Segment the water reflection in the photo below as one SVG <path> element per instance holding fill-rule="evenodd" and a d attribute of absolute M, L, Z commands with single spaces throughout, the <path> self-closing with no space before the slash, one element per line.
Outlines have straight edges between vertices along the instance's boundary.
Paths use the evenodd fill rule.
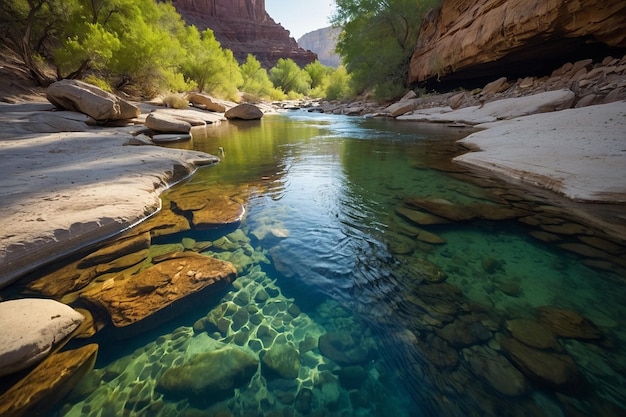
<path fill-rule="evenodd" d="M 623 314 L 624 245 L 610 227 L 594 228 L 608 220 L 582 207 L 536 191 L 519 189 L 450 164 L 451 157 L 462 151 L 453 142 L 468 133 L 457 128 L 302 113 L 266 117 L 260 122 L 229 123 L 194 131 L 193 148 L 216 154 L 223 148 L 223 161 L 216 167 L 204 168 L 163 196 L 163 211 L 130 233 L 150 240 L 139 262 L 113 275 L 99 276 L 92 285 L 102 285 L 110 279 L 126 279 L 172 253 L 197 252 L 235 264 L 239 276 L 220 297 L 196 301 L 192 312 L 179 318 L 175 325 L 132 338 L 133 352 L 118 352 L 118 344 L 100 337 L 102 356 L 96 368 L 58 411 L 62 415 L 289 415 L 510 416 L 621 415 L 625 406 L 624 380 L 626 335 L 616 319 Z M 191 205 L 182 205 L 181 200 L 241 203 L 247 211 L 242 221 L 217 228 L 198 227 Z M 215 388 L 207 375 L 213 371 L 238 374 L 226 388 Z M 52 295 L 74 303 L 81 291 L 74 288 Z"/>

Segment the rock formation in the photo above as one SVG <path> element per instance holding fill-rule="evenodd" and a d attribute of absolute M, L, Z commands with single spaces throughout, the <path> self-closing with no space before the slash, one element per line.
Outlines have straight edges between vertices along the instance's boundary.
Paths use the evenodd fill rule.
<path fill-rule="evenodd" d="M 626 48 L 626 3 L 622 0 L 608 0 L 600 3 L 589 0 L 568 1 L 564 0 L 547 0 L 539 2 L 523 0 L 443 0 L 441 8 L 430 13 L 424 21 L 410 65 L 409 82 L 437 81 L 482 85 L 501 76 L 516 77 L 527 75 L 543 75 L 567 61 L 585 58 L 600 58 L 608 55 L 621 56 Z"/>
<path fill-rule="evenodd" d="M 290 37 L 290 33 L 268 15 L 265 9 L 265 0 L 172 0 L 172 3 L 188 24 L 195 25 L 199 30 L 212 29 L 223 47 L 232 50 L 237 60 L 243 63 L 249 53 L 254 55 L 265 68 L 272 68 L 280 58 L 291 58 L 301 67 L 316 60 L 317 56 L 312 52 L 299 48 L 295 40 Z"/>
<path fill-rule="evenodd" d="M 338 67 L 341 62 L 341 58 L 335 51 L 338 38 L 341 32 L 341 28 L 332 27 L 332 26 L 313 31 L 305 34 L 297 41 L 298 45 L 302 48 L 316 53 L 320 62 L 325 65 L 333 67 Z"/>

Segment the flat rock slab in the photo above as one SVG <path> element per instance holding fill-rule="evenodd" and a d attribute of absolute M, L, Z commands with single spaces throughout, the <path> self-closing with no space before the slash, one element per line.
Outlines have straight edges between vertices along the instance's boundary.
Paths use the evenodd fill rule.
<path fill-rule="evenodd" d="M 98 344 L 89 344 L 78 349 L 63 352 L 52 355 L 39 365 L 25 377 L 0 396 L 0 416 L 9 417 L 40 415 L 53 406 L 78 384 L 81 379 L 94 367 L 98 350 Z"/>
<path fill-rule="evenodd" d="M 551 112 L 570 108 L 575 100 L 575 95 L 572 91 L 565 89 L 540 93 L 523 97 L 503 99 L 487 103 L 481 106 L 472 106 L 448 111 L 444 108 L 434 112 L 430 109 L 418 110 L 410 114 L 399 116 L 398 120 L 412 120 L 445 123 L 463 123 L 472 125 L 492 122 L 540 113 Z"/>
<path fill-rule="evenodd" d="M 626 136 L 626 101 L 522 117 L 508 121 L 478 125 L 488 130 L 475 133 L 460 141 L 466 147 L 480 150 L 455 157 L 455 162 L 485 169 L 512 180 L 534 185 L 554 191 L 575 200 L 598 202 L 626 202 Z"/>
<path fill-rule="evenodd" d="M 236 277 L 237 272 L 235 267 L 230 263 L 198 254 L 194 252 L 185 252 L 175 254 L 163 261 L 125 280 L 115 281 L 108 281 L 97 287 L 82 294 L 81 298 L 105 310 L 110 316 L 113 323 L 116 327 L 124 327 L 140 321 L 176 302 L 192 294 L 214 285 L 221 288 Z"/>
<path fill-rule="evenodd" d="M 25 369 L 42 361 L 53 349 L 58 348 L 73 331 L 80 325 L 84 318 L 81 314 L 66 305 L 56 301 L 47 299 L 26 299 L 5 301 L 0 303 L 0 377 Z"/>
<path fill-rule="evenodd" d="M 0 141 L 0 218 L 4 219 L 0 233 L 0 267 L 4 273 L 0 276 L 0 287 L 7 285 L 22 275 L 79 248 L 102 240 L 134 224 L 160 208 L 159 193 L 173 182 L 181 179 L 195 170 L 197 166 L 217 163 L 220 159 L 206 153 L 153 146 L 123 146 L 130 135 L 117 131 L 105 130 L 92 133 L 64 133 L 33 136 L 21 134 Z M 8 106 L 0 106 L 0 131 L 5 125 L 3 110 Z"/>

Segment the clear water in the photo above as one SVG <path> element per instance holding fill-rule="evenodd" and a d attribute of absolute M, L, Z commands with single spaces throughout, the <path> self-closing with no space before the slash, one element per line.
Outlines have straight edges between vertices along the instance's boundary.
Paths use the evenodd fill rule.
<path fill-rule="evenodd" d="M 262 121 L 223 125 L 195 133 L 193 143 L 180 145 L 224 156 L 219 165 L 202 169 L 164 195 L 165 206 L 179 192 L 226 194 L 246 204 L 246 218 L 236 230 L 189 231 L 153 239 L 154 250 L 190 242 L 214 242 L 203 253 L 234 262 L 240 276 L 219 298 L 200 303 L 190 312 L 155 330 L 120 341 L 102 338 L 97 366 L 50 415 L 75 416 L 471 416 L 520 416 L 619 415 L 626 412 L 626 334 L 619 321 L 625 315 L 623 275 L 617 268 L 593 269 L 582 257 L 530 236 L 534 229 L 516 220 L 476 220 L 420 227 L 446 240 L 444 244 L 424 244 L 411 235 L 412 225 L 395 213 L 405 197 L 439 197 L 462 205 L 506 203 L 551 213 L 557 218 L 569 209 L 588 210 L 551 196 L 486 179 L 451 164 L 450 158 L 461 151 L 453 142 L 469 132 L 440 126 L 298 112 L 265 117 Z M 526 379 L 527 390 L 516 395 L 499 391 L 497 370 L 489 374 L 469 364 L 477 349 L 506 358 L 498 341 L 507 333 L 505 320 L 535 317 L 538 306 L 570 309 L 593 321 L 604 337 L 596 343 L 560 337 L 559 343 L 575 362 L 584 380 L 576 393 L 562 392 Z M 166 370 L 183 366 L 200 353 L 212 351 L 225 345 L 236 345 L 260 358 L 275 345 L 294 347 L 301 363 L 295 379 L 277 377 L 261 365 L 252 377 L 221 398 L 175 397 L 161 394 L 155 387 Z M 462 346 L 444 342 L 440 333 L 447 324 L 463 321 L 479 322 L 483 336 Z M 318 338 L 329 333 L 351 337 L 340 349 L 350 357 L 341 363 L 318 347 Z M 424 265 L 442 270 L 447 275 L 446 284 L 421 281 Z M 206 316 L 222 319 L 225 329 L 208 326 Z M 230 244 L 220 249 L 215 243 L 225 236 Z"/>

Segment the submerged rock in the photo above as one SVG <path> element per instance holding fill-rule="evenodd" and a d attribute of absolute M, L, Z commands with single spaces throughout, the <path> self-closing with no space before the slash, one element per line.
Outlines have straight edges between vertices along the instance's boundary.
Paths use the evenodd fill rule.
<path fill-rule="evenodd" d="M 82 315 L 70 307 L 57 301 L 45 299 L 26 299 L 5 301 L 0 303 L 0 376 L 7 375 L 30 367 L 40 362 L 48 356 L 53 349 L 57 349 L 67 341 L 67 337 L 81 324 L 84 319 Z"/>
<path fill-rule="evenodd" d="M 514 319 L 506 322 L 506 327 L 514 338 L 529 346 L 541 349 L 547 349 L 561 351 L 562 349 L 555 336 L 549 329 L 548 327 L 536 321 L 525 319 Z"/>
<path fill-rule="evenodd" d="M 406 207 L 396 207 L 396 213 L 402 217 L 412 222 L 423 226 L 437 224 L 443 224 L 450 223 L 449 220 L 432 214 L 418 210 L 416 210 Z"/>
<path fill-rule="evenodd" d="M 563 392 L 575 392 L 580 389 L 582 381 L 582 377 L 574 361 L 569 355 L 553 353 L 532 348 L 512 338 L 503 338 L 500 342 L 502 348 L 506 351 L 518 368 L 525 376 L 539 384 L 548 388 Z"/>
<path fill-rule="evenodd" d="M 462 351 L 463 356 L 470 368 L 473 374 L 484 381 L 494 389 L 503 394 L 509 396 L 519 396 L 524 394 L 527 390 L 526 378 L 503 356 L 491 349 L 481 346 L 474 346 Z"/>
<path fill-rule="evenodd" d="M 291 345 L 283 343 L 274 343 L 269 350 L 265 354 L 262 359 L 262 361 L 269 373 L 287 379 L 294 379 L 298 377 L 300 368 L 300 361 L 299 352 Z"/>
<path fill-rule="evenodd" d="M 318 342 L 318 348 L 323 355 L 341 365 L 354 365 L 366 362 L 371 357 L 369 350 L 361 344 L 357 343 L 349 333 L 343 332 L 331 332 L 320 335 Z"/>
<path fill-rule="evenodd" d="M 455 347 L 463 347 L 483 343 L 490 339 L 492 336 L 491 332 L 479 321 L 472 321 L 461 319 L 447 325 L 437 332 L 440 337 L 448 342 Z"/>
<path fill-rule="evenodd" d="M 155 390 L 175 399 L 187 398 L 193 402 L 198 402 L 202 404 L 210 404 L 232 395 L 234 390 L 247 384 L 258 369 L 259 359 L 254 353 L 232 345 L 229 345 L 213 351 L 196 355 L 185 365 L 169 369 L 158 379 Z"/>
<path fill-rule="evenodd" d="M 556 335 L 560 337 L 587 340 L 598 340 L 602 337 L 600 332 L 591 321 L 583 317 L 574 311 L 549 307 L 542 307 L 538 309 L 538 315 L 539 321 L 545 325 Z"/>
<path fill-rule="evenodd" d="M 191 252 L 171 254 L 167 259 L 125 280 L 108 282 L 80 295 L 84 300 L 105 310 L 110 316 L 114 325 L 118 327 L 124 327 L 142 320 L 184 298 L 192 294 L 197 293 L 209 287 L 222 286 L 233 280 L 237 273 L 235 267 L 230 263 Z"/>
<path fill-rule="evenodd" d="M 66 351 L 52 355 L 40 364 L 21 380 L 0 396 L 0 415 L 7 417 L 13 417 L 39 415 L 50 408 L 76 386 L 79 382 L 94 366 L 99 345 L 91 344 L 75 350 Z"/>
<path fill-rule="evenodd" d="M 176 212 L 181 212 L 187 214 L 191 217 L 193 225 L 197 228 L 212 228 L 232 225 L 240 222 L 245 214 L 245 210 L 244 206 L 227 196 L 217 195 L 208 196 L 199 194 L 179 195 L 172 203 L 172 209 Z"/>

